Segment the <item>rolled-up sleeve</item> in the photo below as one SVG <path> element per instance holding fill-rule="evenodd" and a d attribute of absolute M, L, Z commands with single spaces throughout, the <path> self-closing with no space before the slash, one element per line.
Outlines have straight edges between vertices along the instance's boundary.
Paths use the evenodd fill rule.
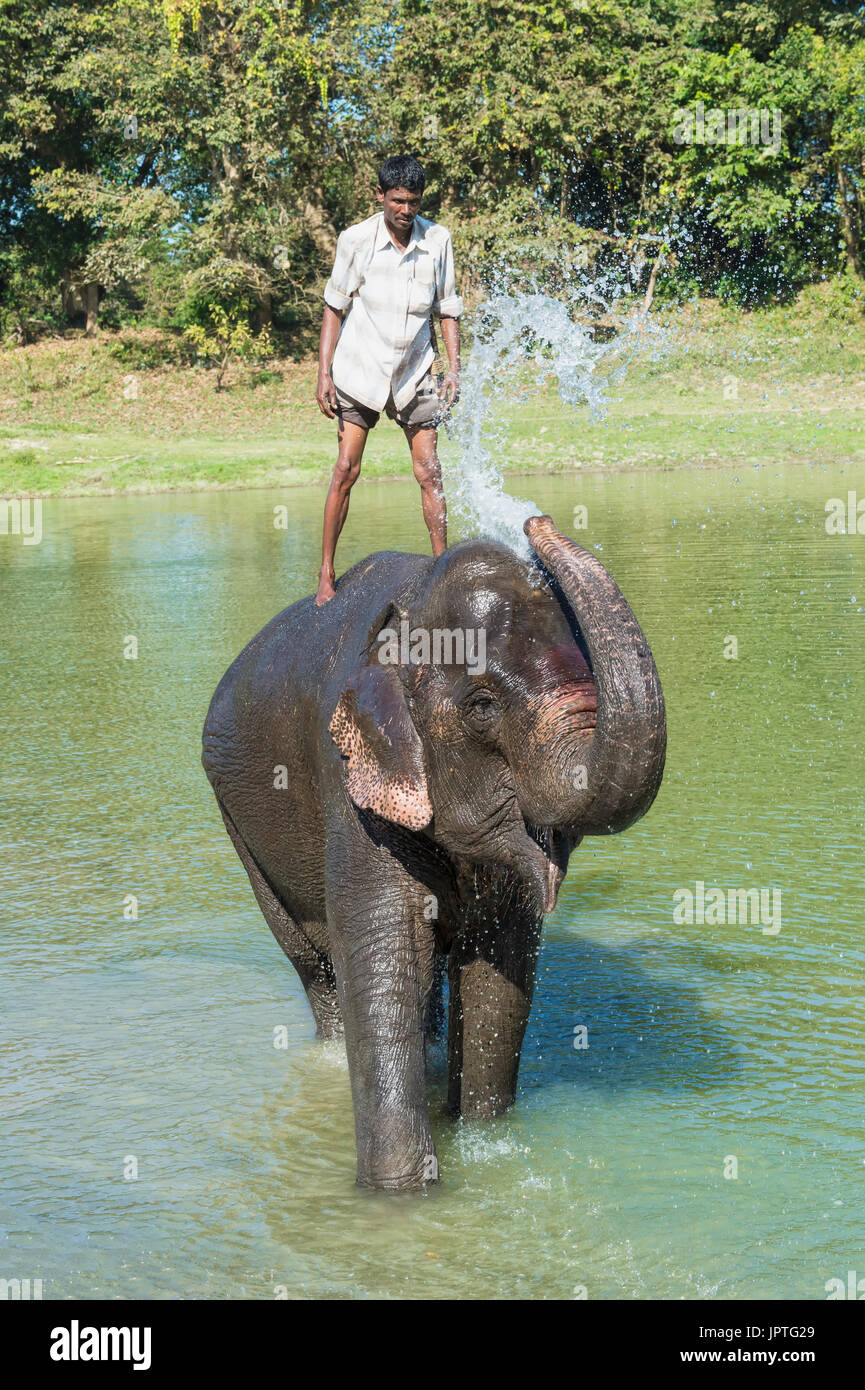
<path fill-rule="evenodd" d="M 432 308 L 433 314 L 438 317 L 459 317 L 463 309 L 462 298 L 456 293 L 456 285 L 452 242 L 449 232 L 436 258 L 436 296 Z"/>
<path fill-rule="evenodd" d="M 324 291 L 325 302 L 337 311 L 343 311 L 349 304 L 352 296 L 358 288 L 359 282 L 356 267 L 356 255 L 347 235 L 344 231 L 339 235 L 333 269 Z"/>

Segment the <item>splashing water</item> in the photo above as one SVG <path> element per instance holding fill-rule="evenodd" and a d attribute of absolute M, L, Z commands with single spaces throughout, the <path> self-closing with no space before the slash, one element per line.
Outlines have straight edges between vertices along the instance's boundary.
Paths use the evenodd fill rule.
<path fill-rule="evenodd" d="M 456 446 L 455 456 L 442 458 L 443 480 L 450 513 L 460 522 L 466 535 L 484 535 L 503 542 L 527 559 L 532 554 L 522 528 L 526 518 L 540 513 L 534 502 L 506 494 L 501 462 L 507 458 L 506 427 L 502 407 L 525 399 L 554 376 L 562 403 L 573 417 L 575 441 L 584 418 L 581 408 L 586 406 L 589 422 L 599 421 L 608 414 L 609 388 L 621 379 L 636 353 L 647 351 L 654 359 L 668 345 L 665 331 L 638 306 L 625 313 L 612 340 L 595 340 L 587 310 L 613 311 L 618 297 L 614 292 L 605 299 L 599 287 L 580 283 L 562 299 L 538 290 L 496 289 L 473 313 L 474 344 L 462 379 L 461 400 L 447 424 L 448 437 Z"/>

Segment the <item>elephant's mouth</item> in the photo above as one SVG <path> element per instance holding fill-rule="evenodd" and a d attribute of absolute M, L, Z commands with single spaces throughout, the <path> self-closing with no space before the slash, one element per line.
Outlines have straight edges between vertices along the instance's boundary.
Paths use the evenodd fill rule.
<path fill-rule="evenodd" d="M 521 811 L 516 796 L 512 793 L 502 800 L 493 818 L 489 816 L 467 836 L 465 827 L 445 827 L 439 818 L 436 822 L 435 839 L 445 849 L 474 864 L 498 864 L 515 870 L 542 916 L 554 911 L 559 890 L 567 869 L 569 855 L 579 839 L 553 826 L 537 825 Z"/>
<path fill-rule="evenodd" d="M 525 820 L 526 834 L 532 843 L 531 870 L 533 884 L 540 900 L 542 912 L 546 915 L 554 910 L 561 884 L 565 876 L 568 858 L 574 842 L 559 830 L 549 827 L 538 827 Z"/>

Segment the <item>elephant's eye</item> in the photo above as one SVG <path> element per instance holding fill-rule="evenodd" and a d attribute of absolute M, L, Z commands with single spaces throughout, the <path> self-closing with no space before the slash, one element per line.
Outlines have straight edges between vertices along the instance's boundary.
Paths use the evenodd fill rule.
<path fill-rule="evenodd" d="M 468 701 L 464 708 L 464 713 L 467 720 L 473 727 L 479 730 L 488 730 L 496 724 L 500 716 L 500 708 L 496 700 L 489 693 L 481 692 Z"/>

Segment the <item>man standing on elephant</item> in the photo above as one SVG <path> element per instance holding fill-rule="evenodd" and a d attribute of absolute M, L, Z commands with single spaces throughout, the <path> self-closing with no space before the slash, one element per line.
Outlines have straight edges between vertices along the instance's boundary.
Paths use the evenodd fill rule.
<path fill-rule="evenodd" d="M 339 237 L 333 271 L 324 292 L 325 304 L 321 334 L 317 401 L 324 416 L 337 419 L 339 451 L 325 506 L 321 566 L 316 604 L 320 606 L 334 597 L 336 545 L 348 511 L 350 490 L 359 476 L 367 433 L 376 423 L 382 409 L 404 429 L 422 496 L 422 509 L 435 557 L 446 549 L 446 509 L 436 448 L 438 424 L 459 395 L 459 317 L 463 305 L 456 288 L 451 237 L 445 228 L 418 215 L 426 176 L 415 157 L 404 155 L 388 158 L 381 167 L 376 193 L 382 211 L 342 232 Z M 432 374 L 435 351 L 430 314 L 440 317 L 449 366 L 438 392 Z"/>

